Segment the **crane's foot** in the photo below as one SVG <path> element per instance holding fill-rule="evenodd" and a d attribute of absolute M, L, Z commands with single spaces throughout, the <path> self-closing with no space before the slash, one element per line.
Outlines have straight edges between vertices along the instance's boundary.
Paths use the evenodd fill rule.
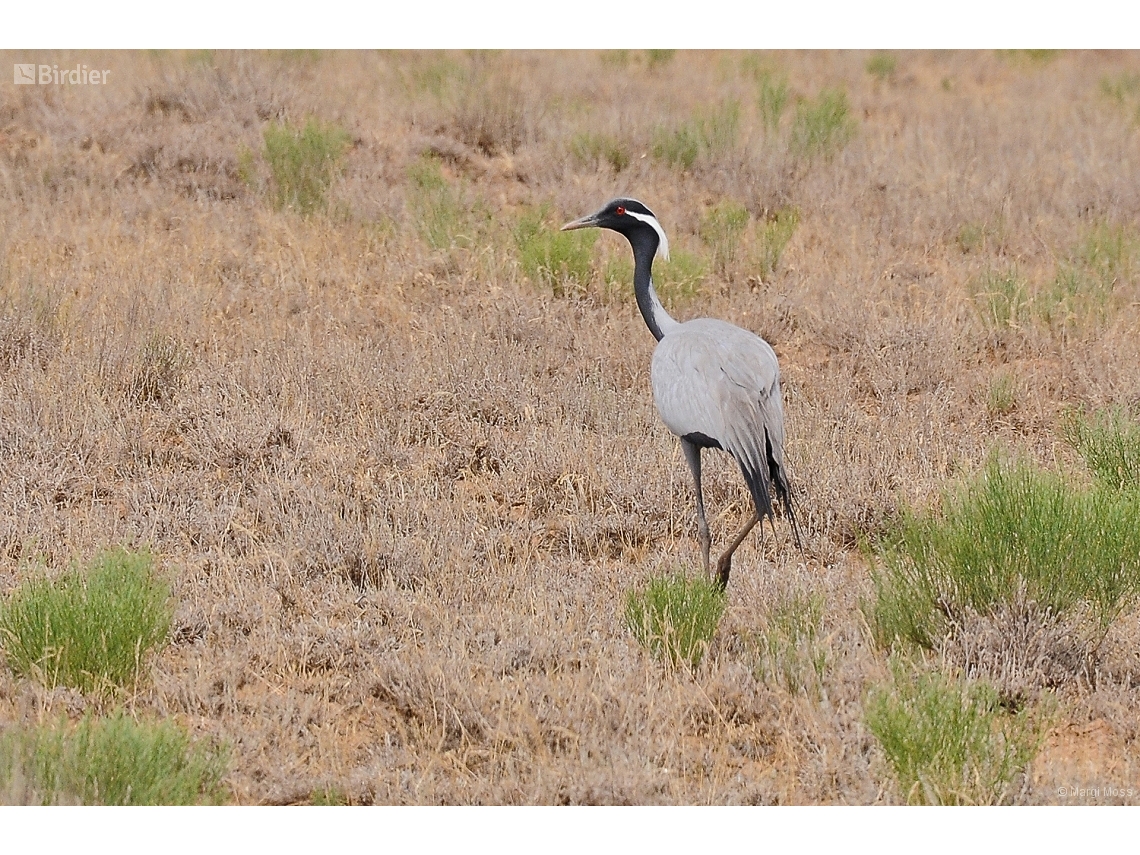
<path fill-rule="evenodd" d="M 731 566 L 731 554 L 725 554 L 717 561 L 717 573 L 715 583 L 718 588 L 721 592 L 725 591 L 727 587 Z"/>

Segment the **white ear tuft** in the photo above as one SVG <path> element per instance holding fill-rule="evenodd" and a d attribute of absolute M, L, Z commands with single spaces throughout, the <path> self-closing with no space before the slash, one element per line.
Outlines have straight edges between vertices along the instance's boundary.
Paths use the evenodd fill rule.
<path fill-rule="evenodd" d="M 652 226 L 659 236 L 659 244 L 657 250 L 657 254 L 667 261 L 669 257 L 669 245 L 667 236 L 655 216 L 637 213 L 633 211 L 625 211 L 628 215 L 633 217 Z"/>

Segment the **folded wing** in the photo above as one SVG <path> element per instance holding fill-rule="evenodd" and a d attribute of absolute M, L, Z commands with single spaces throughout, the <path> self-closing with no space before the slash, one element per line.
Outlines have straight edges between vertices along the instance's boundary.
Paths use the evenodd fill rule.
<path fill-rule="evenodd" d="M 723 321 L 700 318 L 680 325 L 660 340 L 652 361 L 651 375 L 655 401 L 662 419 L 672 432 L 702 445 L 720 447 L 736 458 L 760 515 L 772 517 L 771 487 L 774 480 L 777 495 L 790 513 L 790 498 L 783 466 L 782 449 L 784 434 L 777 359 L 771 347 L 757 335 Z"/>

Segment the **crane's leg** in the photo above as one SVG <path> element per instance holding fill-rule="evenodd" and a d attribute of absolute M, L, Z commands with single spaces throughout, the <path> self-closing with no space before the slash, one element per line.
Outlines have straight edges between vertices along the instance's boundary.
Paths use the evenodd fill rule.
<path fill-rule="evenodd" d="M 743 526 L 727 549 L 718 560 L 717 567 L 717 582 L 722 591 L 726 588 L 731 567 L 731 559 L 734 552 L 748 535 L 760 519 L 759 511 L 754 510 L 752 516 Z"/>
<path fill-rule="evenodd" d="M 696 502 L 698 522 L 698 535 L 702 550 L 703 568 L 706 576 L 710 576 L 710 561 L 709 556 L 711 541 L 709 529 L 706 518 L 701 483 L 701 448 L 695 444 L 682 438 L 681 443 L 685 456 L 694 478 L 696 493 Z"/>

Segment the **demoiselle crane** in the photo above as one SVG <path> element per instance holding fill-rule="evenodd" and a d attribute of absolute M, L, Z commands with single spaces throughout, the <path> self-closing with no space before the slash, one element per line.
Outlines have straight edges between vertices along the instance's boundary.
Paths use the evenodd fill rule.
<path fill-rule="evenodd" d="M 710 534 L 706 518 L 701 483 L 701 451 L 706 448 L 724 449 L 737 461 L 754 502 L 754 511 L 716 563 L 716 581 L 723 590 L 727 586 L 733 553 L 764 516 L 774 526 L 773 491 L 790 523 L 797 547 L 801 542 L 783 457 L 784 425 L 777 359 L 770 345 L 757 335 L 722 320 L 701 318 L 679 323 L 666 312 L 654 289 L 650 270 L 656 254 L 668 259 L 668 240 L 657 218 L 644 204 L 631 198 L 614 199 L 595 213 L 567 223 L 561 229 L 606 228 L 626 236 L 634 254 L 634 291 L 641 314 L 658 343 L 652 357 L 651 380 L 655 404 L 667 428 L 678 437 L 695 482 L 698 529 L 705 573 L 709 575 Z"/>

